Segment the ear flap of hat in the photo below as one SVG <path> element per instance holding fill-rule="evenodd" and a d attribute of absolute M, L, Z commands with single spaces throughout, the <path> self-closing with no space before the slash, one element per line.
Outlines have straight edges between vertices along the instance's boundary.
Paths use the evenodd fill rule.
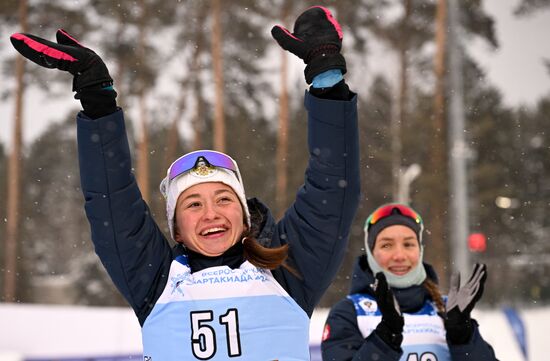
<path fill-rule="evenodd" d="M 167 198 L 168 186 L 168 176 L 166 176 L 161 182 L 159 186 L 160 191 L 162 195 L 165 199 Z"/>

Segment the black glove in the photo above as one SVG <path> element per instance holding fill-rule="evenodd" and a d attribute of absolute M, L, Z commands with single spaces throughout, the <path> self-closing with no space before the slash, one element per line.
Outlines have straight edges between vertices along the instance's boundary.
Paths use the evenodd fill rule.
<path fill-rule="evenodd" d="M 446 317 L 444 321 L 446 332 L 446 337 L 449 344 L 456 345 L 462 345 L 468 343 L 471 338 L 474 331 L 474 325 L 470 315 L 476 303 L 478 302 L 482 295 L 487 275 L 486 265 L 476 263 L 472 274 L 466 284 L 460 287 L 460 272 L 454 272 L 451 278 L 450 285 L 450 289 L 446 305 Z"/>
<path fill-rule="evenodd" d="M 287 29 L 279 25 L 273 27 L 271 31 L 273 37 L 279 44 L 284 49 L 296 55 L 303 60 L 306 65 L 305 72 L 306 81 L 309 85 L 315 76 L 330 69 L 340 69 L 344 75 L 346 72 L 346 63 L 344 58 L 340 53 L 342 42 L 343 33 L 339 24 L 327 8 L 319 6 L 315 6 L 308 9 L 297 18 L 294 25 L 294 32 L 290 33 Z"/>
<path fill-rule="evenodd" d="M 97 86 L 99 88 L 111 85 L 113 81 L 104 63 L 98 55 L 93 51 L 83 46 L 63 29 L 59 29 L 56 34 L 57 43 L 52 42 L 30 34 L 20 33 L 13 34 L 10 39 L 15 49 L 25 57 L 39 65 L 48 68 L 56 68 L 70 73 L 74 76 L 73 81 L 73 91 L 79 92 L 84 88 L 88 88 Z"/>
<path fill-rule="evenodd" d="M 396 350 L 399 351 L 403 340 L 403 335 L 404 319 L 401 313 L 400 308 L 391 289 L 389 287 L 385 276 L 382 272 L 376 273 L 376 280 L 373 286 L 372 285 L 379 310 L 382 314 L 382 319 L 374 331 L 382 340 Z"/>

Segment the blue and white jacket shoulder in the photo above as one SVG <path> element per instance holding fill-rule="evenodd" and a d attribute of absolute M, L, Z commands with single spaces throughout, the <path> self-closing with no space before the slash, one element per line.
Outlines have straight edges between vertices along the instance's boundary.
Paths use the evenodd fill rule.
<path fill-rule="evenodd" d="M 388 345 L 373 331 L 381 320 L 381 314 L 369 285 L 375 281 L 366 261 L 366 256 L 359 257 L 354 269 L 350 294 L 332 307 L 326 321 L 322 346 L 323 359 L 334 361 L 367 360 L 375 359 L 408 361 L 412 360 L 463 361 L 497 360 L 491 347 L 481 336 L 475 321 L 475 330 L 470 342 L 464 345 L 447 345 L 443 322 L 428 294 L 422 286 L 416 286 L 406 289 L 394 290 L 403 312 L 405 323 L 401 350 L 397 351 Z M 430 265 L 424 263 L 429 278 L 438 278 Z"/>

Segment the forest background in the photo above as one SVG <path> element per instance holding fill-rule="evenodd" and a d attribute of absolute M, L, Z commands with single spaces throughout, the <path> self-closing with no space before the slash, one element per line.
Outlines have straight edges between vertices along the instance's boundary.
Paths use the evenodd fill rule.
<path fill-rule="evenodd" d="M 449 79 L 449 4 L 444 0 L 377 0 L 337 1 L 241 0 L 177 1 L 149 0 L 119 1 L 96 0 L 60 1 L 0 0 L 1 98 L 13 104 L 14 114 L 0 114 L 2 122 L 13 122 L 10 146 L 0 144 L 0 301 L 111 306 L 125 306 L 93 251 L 79 183 L 74 118 L 80 107 L 70 94 L 71 76 L 57 71 L 47 71 L 18 57 L 7 38 L 12 31 L 28 32 L 53 40 L 56 29 L 62 27 L 100 54 L 106 62 L 115 81 L 119 105 L 125 109 L 133 153 L 136 177 L 158 223 L 167 232 L 164 202 L 157 187 L 171 161 L 183 153 L 197 148 L 213 148 L 229 153 L 239 162 L 248 197 L 260 197 L 279 217 L 291 203 L 302 180 L 307 157 L 302 64 L 280 50 L 268 31 L 277 22 L 291 29 L 296 15 L 311 5 L 329 6 L 343 27 L 348 84 L 359 96 L 362 197 L 343 267 L 319 305 L 328 308 L 347 293 L 354 258 L 364 252 L 363 221 L 376 205 L 403 198 L 422 214 L 426 227 L 425 260 L 435 266 L 445 291 L 454 259 L 449 209 L 453 195 L 449 172 L 450 95 L 454 92 Z M 550 223 L 548 216 L 550 201 L 549 113 L 550 94 L 520 106 L 505 104 L 501 90 L 489 81 L 485 69 L 465 50 L 460 73 L 464 91 L 463 100 L 469 234 L 480 233 L 486 237 L 486 249 L 467 250 L 471 261 L 487 262 L 490 271 L 483 304 L 488 307 L 506 304 L 527 307 L 550 303 Z M 464 50 L 474 41 L 496 50 L 500 44 L 495 32 L 495 20 L 484 11 L 483 0 L 458 0 L 462 23 L 460 37 Z M 25 124 L 41 120 L 26 117 L 31 108 L 47 109 L 51 99 L 67 98 L 67 106 L 51 110 L 58 119 L 30 143 L 23 143 Z M 526 18 L 550 5 L 548 0 L 518 0 L 515 16 Z M 403 194 L 405 175 L 418 168 L 420 172 L 408 181 Z M 461 247 L 468 247 L 467 239 L 462 240 Z"/>

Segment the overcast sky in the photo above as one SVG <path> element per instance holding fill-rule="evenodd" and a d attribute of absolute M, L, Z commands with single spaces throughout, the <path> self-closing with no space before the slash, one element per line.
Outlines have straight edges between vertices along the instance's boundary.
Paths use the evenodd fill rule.
<path fill-rule="evenodd" d="M 550 59 L 550 42 L 548 38 L 550 31 L 550 10 L 545 10 L 528 17 L 518 18 L 513 16 L 513 9 L 519 4 L 520 0 L 484 0 L 484 6 L 489 14 L 493 15 L 496 21 L 496 31 L 500 46 L 498 50 L 492 52 L 486 44 L 479 43 L 470 50 L 487 73 L 490 82 L 502 91 L 505 103 L 512 106 L 516 106 L 521 104 L 532 105 L 543 96 L 550 93 L 550 74 L 543 64 L 543 58 Z M 27 100 L 31 100 L 33 105 L 25 107 L 24 122 L 24 141 L 28 142 L 40 135 L 53 119 L 59 119 L 59 114 L 65 115 L 67 111 L 67 102 L 71 101 L 76 111 L 80 105 L 69 96 L 65 99 L 58 100 L 35 95 L 32 91 L 27 91 Z M 0 101 L 0 119 L 2 123 L 0 130 L 0 142 L 8 146 L 12 131 L 13 115 L 13 102 L 11 99 L 8 103 Z M 0 41 L 1 45 L 9 45 L 10 49 L 3 48 L 0 57 L 7 50 L 12 50 L 9 42 Z M 10 34 L 2 34 L 3 40 Z"/>
<path fill-rule="evenodd" d="M 543 63 L 543 58 L 550 60 L 550 42 L 547 38 L 550 34 L 550 10 L 545 10 L 527 17 L 514 17 L 513 12 L 521 0 L 483 0 L 486 11 L 496 19 L 496 30 L 499 43 L 499 49 L 495 51 L 489 51 L 487 46 L 478 46 L 471 50 L 486 71 L 491 82 L 498 88 L 502 90 L 506 104 L 512 105 L 527 104 L 532 104 L 542 96 L 550 93 L 550 74 Z"/>

